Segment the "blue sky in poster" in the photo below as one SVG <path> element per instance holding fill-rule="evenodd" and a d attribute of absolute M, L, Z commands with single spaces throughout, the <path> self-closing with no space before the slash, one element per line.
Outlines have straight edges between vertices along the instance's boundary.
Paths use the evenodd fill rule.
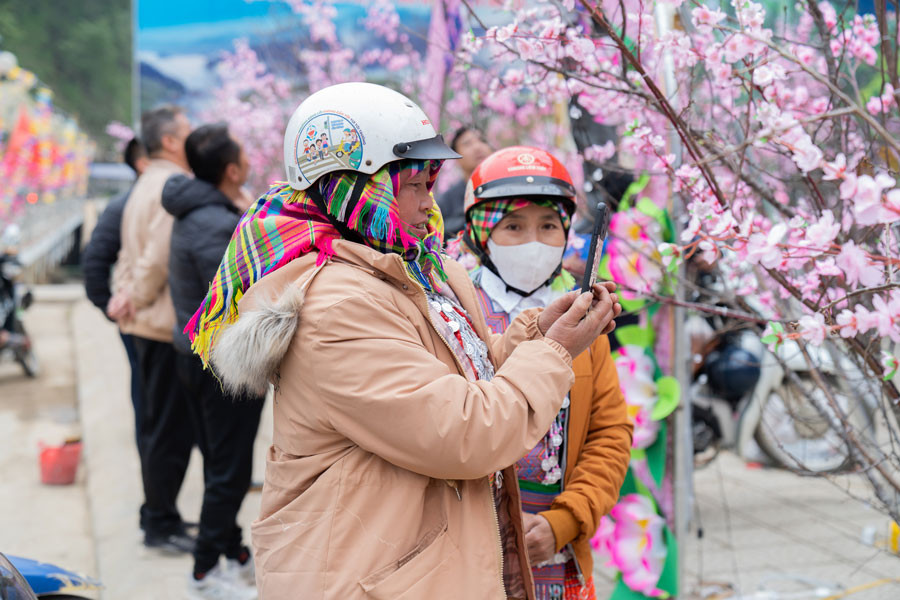
<path fill-rule="evenodd" d="M 246 39 L 254 50 L 279 74 L 292 77 L 295 73 L 285 73 L 283 69 L 292 69 L 291 60 L 295 48 L 303 47 L 308 29 L 287 3 L 275 0 L 138 0 L 138 17 L 136 43 L 137 60 L 140 64 L 141 100 L 143 110 L 162 101 L 185 103 L 190 106 L 200 106 L 218 79 L 215 69 L 223 51 L 233 50 L 235 40 Z M 344 45 L 357 51 L 384 46 L 384 41 L 359 25 L 366 15 L 366 1 L 333 3 L 338 15 L 334 20 L 339 38 Z M 397 10 L 404 28 L 425 35 L 430 17 L 430 2 L 396 1 Z M 413 45 L 425 45 L 413 33 Z"/>
<path fill-rule="evenodd" d="M 138 17 L 140 30 L 144 30 L 198 23 L 213 23 L 223 21 L 291 14 L 289 6 L 283 2 L 231 0 L 138 0 Z"/>

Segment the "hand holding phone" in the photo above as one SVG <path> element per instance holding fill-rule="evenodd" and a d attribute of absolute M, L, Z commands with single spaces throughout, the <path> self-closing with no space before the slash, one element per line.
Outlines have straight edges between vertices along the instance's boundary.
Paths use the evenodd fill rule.
<path fill-rule="evenodd" d="M 606 203 L 601 201 L 597 206 L 596 215 L 592 232 L 582 284 L 581 291 L 583 293 L 591 290 L 596 280 L 605 239 L 607 235 L 610 219 L 609 207 Z"/>

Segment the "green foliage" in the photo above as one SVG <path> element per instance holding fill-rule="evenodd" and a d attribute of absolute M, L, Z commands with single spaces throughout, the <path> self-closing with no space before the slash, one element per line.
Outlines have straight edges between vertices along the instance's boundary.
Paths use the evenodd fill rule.
<path fill-rule="evenodd" d="M 131 0 L 27 0 L 0 0 L 0 49 L 11 51 L 17 56 L 20 66 L 33 72 L 52 89 L 56 105 L 76 118 L 87 133 L 99 141 L 105 141 L 104 127 L 114 119 L 128 124 L 131 120 Z"/>

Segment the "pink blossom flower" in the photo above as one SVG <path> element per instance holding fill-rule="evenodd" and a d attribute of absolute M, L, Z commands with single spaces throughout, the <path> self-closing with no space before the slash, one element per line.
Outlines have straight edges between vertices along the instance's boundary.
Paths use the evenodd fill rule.
<path fill-rule="evenodd" d="M 681 260 L 682 252 L 681 248 L 673 244 L 665 243 L 661 243 L 658 247 L 658 251 L 662 259 L 663 265 L 668 268 L 675 261 Z"/>
<path fill-rule="evenodd" d="M 868 259 L 864 250 L 860 248 L 852 241 L 848 241 L 842 245 L 841 251 L 836 259 L 837 266 L 843 271 L 847 284 L 855 287 L 858 283 L 865 287 L 871 287 L 881 282 L 883 278 L 883 270 Z"/>
<path fill-rule="evenodd" d="M 833 32 L 837 24 L 837 13 L 833 6 L 830 2 L 820 2 L 818 6 L 823 16 L 825 25 L 829 32 Z"/>
<path fill-rule="evenodd" d="M 658 399 L 656 385 L 653 379 L 654 364 L 641 347 L 627 345 L 619 349 L 615 364 L 619 377 L 619 383 L 626 403 L 628 416 L 634 427 L 632 448 L 647 448 L 655 441 L 661 424 L 650 417 Z"/>
<path fill-rule="evenodd" d="M 595 144 L 584 149 L 584 158 L 589 161 L 598 164 L 605 162 L 613 157 L 616 151 L 615 145 L 611 140 L 602 145 L 603 146 Z"/>
<path fill-rule="evenodd" d="M 876 115 L 889 112 L 896 104 L 893 86 L 889 83 L 885 85 L 885 89 L 881 96 L 874 96 L 867 102 L 866 107 L 871 114 Z"/>
<path fill-rule="evenodd" d="M 809 102 L 808 107 L 809 112 L 814 115 L 821 114 L 825 113 L 828 109 L 830 103 L 828 98 L 820 97 L 821 98 L 816 98 Z"/>
<path fill-rule="evenodd" d="M 844 309 L 836 318 L 836 322 L 840 328 L 839 332 L 841 337 L 848 338 L 856 336 L 859 331 L 859 326 L 856 314 L 852 311 L 848 309 Z"/>
<path fill-rule="evenodd" d="M 503 81 L 505 85 L 515 86 L 521 84 L 524 80 L 524 73 L 519 69 L 513 68 L 509 68 L 503 75 Z"/>
<path fill-rule="evenodd" d="M 717 8 L 713 10 L 706 6 L 702 6 L 692 9 L 692 24 L 702 33 L 710 32 L 713 27 L 726 18 L 726 14 Z"/>
<path fill-rule="evenodd" d="M 583 62 L 586 58 L 595 52 L 595 46 L 593 41 L 586 38 L 580 37 L 569 41 L 566 45 L 566 52 L 569 57 L 579 62 Z"/>
<path fill-rule="evenodd" d="M 839 36 L 838 37 L 834 37 L 829 40 L 829 48 L 831 52 L 834 56 L 839 56 L 844 46 L 843 38 Z"/>
<path fill-rule="evenodd" d="M 836 265 L 834 258 L 829 257 L 823 260 L 819 260 L 813 265 L 819 275 L 825 277 L 838 277 L 843 275 L 843 273 Z"/>
<path fill-rule="evenodd" d="M 817 346 L 822 344 L 828 332 L 828 328 L 825 323 L 824 316 L 820 313 L 816 313 L 812 315 L 806 315 L 800 318 L 798 322 L 798 326 L 799 332 L 802 338 Z"/>
<path fill-rule="evenodd" d="M 127 143 L 135 137 L 134 131 L 129 127 L 117 121 L 113 121 L 106 125 L 105 130 L 106 134 L 115 139 L 115 146 L 118 152 L 122 152 L 124 149 Z M 2 150 L 2 146 L 0 146 L 0 150 Z"/>
<path fill-rule="evenodd" d="M 802 172 L 807 173 L 820 167 L 823 159 L 823 152 L 817 147 L 812 144 L 808 136 L 795 148 L 792 158 Z"/>
<path fill-rule="evenodd" d="M 515 23 L 504 26 L 505 27 L 493 28 L 487 32 L 490 37 L 491 30 L 494 30 L 494 34 L 493 36 L 498 42 L 502 43 L 510 39 L 517 31 L 517 27 Z"/>
<path fill-rule="evenodd" d="M 886 301 L 883 295 L 875 295 L 872 300 L 873 308 L 872 315 L 877 315 L 875 318 L 875 327 L 879 335 L 883 337 L 889 337 L 894 343 L 900 343 L 900 319 L 898 319 L 897 311 L 892 309 L 891 302 Z"/>
<path fill-rule="evenodd" d="M 753 72 L 753 84 L 764 87 L 777 80 L 783 80 L 787 78 L 785 70 L 783 66 L 777 63 L 772 63 L 755 68 Z"/>
<path fill-rule="evenodd" d="M 843 153 L 839 153 L 833 162 L 823 162 L 822 168 L 824 173 L 823 180 L 830 180 L 843 179 L 846 171 L 846 158 Z"/>
<path fill-rule="evenodd" d="M 854 53 L 857 57 L 868 65 L 872 66 L 876 63 L 878 55 L 876 51 L 872 46 L 868 45 L 862 45 L 858 52 Z"/>
<path fill-rule="evenodd" d="M 856 317 L 858 330 L 861 334 L 877 327 L 878 323 L 878 316 L 874 313 L 870 312 L 866 307 L 860 304 L 856 306 L 854 312 Z"/>
<path fill-rule="evenodd" d="M 783 259 L 783 251 L 777 246 L 787 231 L 787 226 L 781 223 L 771 228 L 769 234 L 755 233 L 750 236 L 747 246 L 747 253 L 746 260 L 751 264 L 759 264 L 766 268 L 774 268 L 780 264 Z"/>
<path fill-rule="evenodd" d="M 532 60 L 537 57 L 541 49 L 540 43 L 535 40 L 521 38 L 517 38 L 515 46 L 522 60 Z"/>
<path fill-rule="evenodd" d="M 841 184 L 839 190 L 841 199 L 846 200 L 855 195 L 857 190 L 857 177 L 854 173 L 846 172 L 844 178 L 844 180 Z"/>
<path fill-rule="evenodd" d="M 607 559 L 607 565 L 621 570 L 623 582 L 632 590 L 650 597 L 659 597 L 668 595 L 656 587 L 662 572 L 667 552 L 663 535 L 664 519 L 658 515 L 651 500 L 639 494 L 628 494 L 620 499 L 607 516 L 601 518 L 601 524 L 591 542 L 592 547 L 603 557 Z"/>
<path fill-rule="evenodd" d="M 753 48 L 753 42 L 747 37 L 741 34 L 734 34 L 727 39 L 723 47 L 724 51 L 724 58 L 726 63 L 733 63 L 739 61 L 752 52 Z"/>
<path fill-rule="evenodd" d="M 882 215 L 882 198 L 883 190 L 894 186 L 896 182 L 887 174 L 881 173 L 874 178 L 868 175 L 862 175 L 857 178 L 856 189 L 853 199 L 853 212 L 858 224 L 863 225 L 871 225 L 879 223 Z"/>
<path fill-rule="evenodd" d="M 840 230 L 840 225 L 835 222 L 833 213 L 829 211 L 825 211 L 820 220 L 807 228 L 805 232 L 805 238 L 803 245 L 809 247 L 824 250 L 828 248 L 834 240 Z"/>
<path fill-rule="evenodd" d="M 889 191 L 884 197 L 880 220 L 881 223 L 890 224 L 896 222 L 900 217 L 900 188 L 896 188 Z"/>

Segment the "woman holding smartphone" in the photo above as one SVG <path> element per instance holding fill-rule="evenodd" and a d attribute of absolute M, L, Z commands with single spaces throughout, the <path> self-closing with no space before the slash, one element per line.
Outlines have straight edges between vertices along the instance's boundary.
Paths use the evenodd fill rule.
<path fill-rule="evenodd" d="M 442 222 L 430 191 L 444 159 L 459 157 L 446 146 L 419 107 L 400 93 L 370 83 L 345 83 L 315 92 L 298 107 L 287 126 L 284 143 L 287 184 L 275 184 L 241 219 L 205 301 L 188 325 L 195 351 L 211 363 L 226 387 L 262 391 L 274 382 L 274 431 L 267 461 L 260 516 L 251 529 L 260 599 L 383 599 L 534 598 L 517 487 L 491 487 L 489 476 L 502 469 L 514 481 L 512 463 L 537 443 L 553 421 L 574 378 L 570 361 L 608 329 L 621 308 L 609 288 L 598 285 L 590 293 L 566 295 L 543 310 L 520 315 L 502 337 L 490 334 L 465 269 L 441 254 Z M 346 129 L 358 143 L 353 151 L 306 162 L 303 142 L 327 138 L 332 146 Z"/>
<path fill-rule="evenodd" d="M 632 431 L 606 335 L 598 337 L 587 350 L 574 358 L 575 380 L 551 426 L 537 444 L 515 463 L 524 515 L 526 545 L 532 566 L 538 600 L 594 600 L 595 595 L 592 577 L 593 564 L 589 544 L 601 518 L 614 506 L 629 463 Z M 562 261 L 575 204 L 575 189 L 566 168 L 551 154 L 533 147 L 517 146 L 496 151 L 476 168 L 470 180 L 465 201 L 467 224 L 461 241 L 479 264 L 470 272 L 485 319 L 495 333 L 503 333 L 520 313 L 529 308 L 548 306 L 575 285 L 574 279 L 562 270 Z"/>

